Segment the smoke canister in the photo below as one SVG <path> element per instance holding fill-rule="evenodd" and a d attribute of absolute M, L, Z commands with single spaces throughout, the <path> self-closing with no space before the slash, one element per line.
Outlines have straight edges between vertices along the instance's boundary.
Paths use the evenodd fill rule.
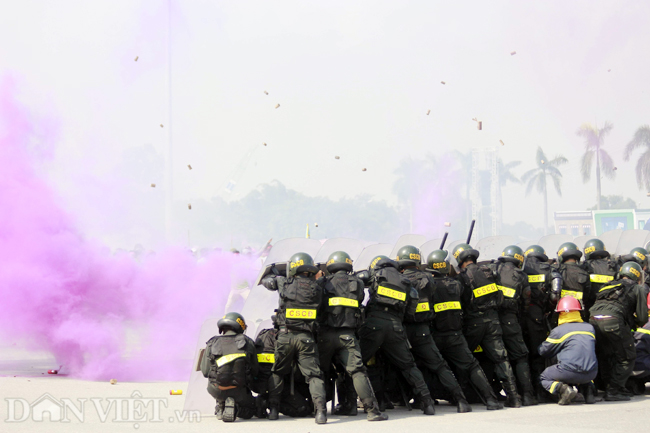
<path fill-rule="evenodd" d="M 170 395 L 182 395 L 182 390 L 170 390 Z"/>
<path fill-rule="evenodd" d="M 48 374 L 58 374 L 58 370 L 50 369 L 52 370 L 48 370 Z"/>

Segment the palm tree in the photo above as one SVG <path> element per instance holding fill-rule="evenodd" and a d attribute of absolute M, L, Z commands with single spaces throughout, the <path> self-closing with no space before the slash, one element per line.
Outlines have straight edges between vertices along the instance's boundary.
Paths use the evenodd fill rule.
<path fill-rule="evenodd" d="M 500 216 L 502 216 L 503 200 L 502 189 L 508 182 L 521 184 L 521 179 L 517 177 L 512 173 L 512 169 L 520 165 L 522 161 L 512 161 L 504 165 L 502 158 L 498 158 L 499 174 L 498 192 L 499 200 L 499 207 L 498 211 Z"/>
<path fill-rule="evenodd" d="M 613 125 L 609 122 L 605 122 L 604 126 L 600 129 L 588 123 L 584 123 L 575 134 L 585 139 L 585 152 L 582 157 L 581 162 L 581 171 L 584 183 L 590 180 L 591 172 L 594 156 L 596 157 L 597 204 L 597 209 L 601 210 L 601 169 L 607 178 L 614 179 L 616 168 L 610 155 L 603 149 L 602 149 L 604 138 L 613 129 Z"/>
<path fill-rule="evenodd" d="M 557 193 L 561 196 L 561 181 L 562 175 L 557 167 L 569 162 L 566 158 L 560 155 L 556 156 L 553 160 L 548 160 L 541 147 L 537 147 L 536 160 L 537 168 L 532 169 L 525 173 L 521 178 L 522 182 L 527 182 L 526 195 L 528 195 L 535 186 L 538 192 L 543 194 L 544 200 L 544 233 L 548 235 L 548 215 L 547 192 L 547 175 L 551 178 Z"/>
<path fill-rule="evenodd" d="M 644 125 L 637 129 L 632 140 L 627 145 L 625 149 L 624 156 L 625 161 L 629 160 L 632 152 L 641 147 L 645 147 L 645 150 L 638 159 L 636 167 L 636 178 L 639 189 L 645 187 L 646 191 L 650 191 L 650 126 Z"/>

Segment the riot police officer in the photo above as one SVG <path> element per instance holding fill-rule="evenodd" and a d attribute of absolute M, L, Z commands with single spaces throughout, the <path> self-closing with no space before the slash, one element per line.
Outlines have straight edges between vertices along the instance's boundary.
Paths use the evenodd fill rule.
<path fill-rule="evenodd" d="M 633 370 L 636 354 L 633 335 L 630 330 L 645 325 L 648 320 L 648 312 L 645 288 L 639 284 L 643 270 L 640 265 L 634 262 L 626 262 L 620 269 L 618 274 L 619 278 L 601 289 L 596 296 L 596 300 L 590 311 L 591 318 L 590 322 L 596 330 L 596 346 L 600 367 L 601 378 L 606 384 L 605 401 L 624 401 L 630 399 L 625 390 L 625 385 Z"/>
<path fill-rule="evenodd" d="M 502 338 L 503 333 L 497 311 L 503 301 L 503 293 L 498 288 L 492 271 L 488 266 L 476 264 L 480 253 L 467 244 L 458 244 L 451 253 L 456 258 L 460 271 L 458 278 L 463 287 L 462 300 L 465 321 L 464 326 L 464 334 L 467 340 L 469 349 L 473 352 L 480 345 L 487 357 L 495 366 L 495 371 L 507 395 L 506 406 L 511 407 L 521 407 L 522 403 L 521 399 L 517 392 L 516 381 Z"/>
<path fill-rule="evenodd" d="M 219 419 L 225 422 L 234 422 L 237 417 L 249 420 L 255 413 L 255 399 L 252 395 L 250 388 L 254 377 L 258 372 L 258 364 L 254 342 L 243 333 L 246 328 L 245 320 L 240 314 L 232 312 L 223 316 L 218 322 L 219 331 L 221 335 L 212 337 L 206 344 L 206 350 L 201 362 L 201 368 L 203 375 L 209 379 L 208 392 L 215 398 L 217 403 L 215 413 Z"/>
<path fill-rule="evenodd" d="M 288 265 L 288 277 L 270 276 L 263 279 L 262 284 L 269 290 L 279 292 L 279 306 L 277 310 L 277 322 L 279 327 L 275 350 L 275 363 L 273 367 L 269 395 L 270 412 L 268 420 L 278 420 L 281 394 L 284 387 L 284 377 L 292 371 L 292 365 L 295 360 L 309 384 L 309 388 L 316 411 L 315 420 L 316 424 L 323 424 L 327 422 L 326 396 L 322 373 L 319 367 L 318 347 L 314 336 L 317 314 L 321 310 L 323 293 L 323 279 L 316 280 L 315 275 L 319 272 L 309 254 L 300 252 L 293 255 Z"/>
<path fill-rule="evenodd" d="M 429 303 L 435 314 L 431 323 L 432 335 L 437 347 L 445 359 L 450 363 L 462 374 L 467 376 L 476 389 L 482 396 L 488 410 L 496 410 L 503 409 L 489 383 L 487 378 L 478 361 L 469 350 L 462 329 L 463 320 L 462 316 L 461 295 L 462 287 L 460 283 L 449 276 L 450 265 L 447 259 L 448 252 L 443 250 L 434 250 L 428 256 L 426 270 L 433 275 L 433 293 Z"/>
<path fill-rule="evenodd" d="M 411 351 L 421 367 L 425 367 L 436 375 L 445 389 L 450 392 L 453 399 L 457 404 L 457 413 L 471 412 L 471 407 L 468 403 L 462 390 L 455 377 L 437 347 L 431 335 L 431 323 L 434 317 L 434 311 L 431 307 L 431 301 L 433 297 L 433 283 L 430 275 L 418 268 L 421 263 L 421 257 L 419 249 L 410 245 L 406 245 L 399 250 L 396 258 L 405 277 L 409 279 L 414 288 L 418 291 L 419 300 L 414 314 L 407 314 L 404 319 L 404 323 L 408 339 L 411 346 Z"/>
<path fill-rule="evenodd" d="M 573 242 L 566 242 L 561 245 L 557 253 L 558 261 L 557 272 L 561 275 L 562 285 L 560 293 L 552 293 L 551 300 L 555 303 L 561 298 L 567 296 L 573 296 L 584 304 L 585 295 L 588 299 L 591 295 L 591 285 L 588 272 L 580 265 L 579 261 L 583 254 Z M 584 315 L 583 319 L 587 320 L 589 312 L 584 310 Z"/>
<path fill-rule="evenodd" d="M 524 258 L 522 249 L 515 245 L 510 245 L 504 249 L 495 266 L 499 289 L 503 294 L 504 299 L 498 310 L 501 327 L 503 331 L 503 341 L 516 377 L 521 388 L 523 406 L 535 405 L 538 403 L 535 397 L 530 374 L 530 368 L 528 362 L 528 350 L 525 344 L 520 323 L 520 315 L 523 308 L 523 293 L 529 291 L 528 277 L 522 269 Z"/>
<path fill-rule="evenodd" d="M 360 308 L 365 295 L 363 282 L 356 276 L 351 273 L 353 266 L 349 255 L 341 250 L 330 255 L 326 264 L 327 271 L 332 275 L 325 277 L 324 290 L 324 313 L 319 319 L 318 347 L 320 355 L 320 365 L 326 377 L 332 361 L 336 361 L 345 368 L 346 372 L 352 377 L 354 388 L 364 406 L 369 421 L 379 421 L 389 419 L 386 415 L 381 413 L 362 360 L 359 343 L 355 334 L 361 323 L 361 312 Z M 356 398 L 351 403 L 356 411 Z"/>
<path fill-rule="evenodd" d="M 359 335 L 363 362 L 367 365 L 381 347 L 384 357 L 399 370 L 408 383 L 413 387 L 414 392 L 421 401 L 424 414 L 429 415 L 434 415 L 435 411 L 432 398 L 420 370 L 416 366 L 413 356 L 409 349 L 408 339 L 402 322 L 405 314 L 415 314 L 418 302 L 418 295 L 416 290 L 412 287 L 411 282 L 400 273 L 398 263 L 384 256 L 377 256 L 372 260 L 368 272 L 359 275 L 369 288 L 369 298 L 366 309 L 366 320 L 359 330 Z M 381 383 L 373 383 L 373 388 L 380 389 Z"/>
<path fill-rule="evenodd" d="M 610 253 L 606 251 L 604 243 L 598 239 L 591 239 L 585 243 L 584 249 L 585 259 L 582 267 L 589 273 L 590 283 L 590 292 L 584 296 L 584 309 L 589 310 L 595 301 L 596 295 L 601 288 L 608 284 L 614 279 L 617 270 L 616 263 L 610 259 Z"/>
<path fill-rule="evenodd" d="M 529 289 L 524 291 L 524 306 L 522 326 L 529 353 L 529 364 L 531 372 L 531 379 L 537 390 L 537 396 L 539 400 L 545 396 L 538 377 L 545 368 L 545 360 L 538 352 L 538 348 L 545 340 L 549 331 L 548 315 L 552 312 L 552 305 L 550 299 L 553 283 L 557 288 L 557 292 L 561 292 L 561 278 L 559 274 L 553 271 L 543 248 L 538 245 L 530 245 L 524 253 L 525 261 L 523 270 L 528 276 Z"/>

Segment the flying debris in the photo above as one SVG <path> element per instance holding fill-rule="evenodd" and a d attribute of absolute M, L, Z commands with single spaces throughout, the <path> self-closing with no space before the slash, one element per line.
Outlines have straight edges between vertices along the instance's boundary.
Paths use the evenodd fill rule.
<path fill-rule="evenodd" d="M 269 94 L 268 91 L 265 90 L 264 92 L 267 96 Z"/>
<path fill-rule="evenodd" d="M 516 55 L 516 51 L 514 51 L 510 53 L 511 56 Z"/>
<path fill-rule="evenodd" d="M 441 84 L 445 85 L 446 84 L 445 81 L 441 81 Z"/>
<path fill-rule="evenodd" d="M 156 186 L 156 184 L 155 183 L 151 183 L 150 187 L 151 186 L 153 188 L 157 187 Z"/>
<path fill-rule="evenodd" d="M 340 156 L 335 156 L 335 159 L 338 159 L 336 160 L 340 159 Z"/>
<path fill-rule="evenodd" d="M 451 223 L 449 222 L 445 222 L 444 225 L 446 227 L 450 227 L 451 225 Z"/>
<path fill-rule="evenodd" d="M 318 227 L 318 223 L 314 223 L 314 226 L 317 227 Z"/>
<path fill-rule="evenodd" d="M 608 72 L 611 72 L 611 69 L 608 69 Z"/>
<path fill-rule="evenodd" d="M 192 167 L 189 163 L 188 165 L 188 169 L 191 170 L 192 170 Z"/>
<path fill-rule="evenodd" d="M 429 115 L 431 110 L 430 109 L 426 111 L 428 112 L 425 114 Z"/>
<path fill-rule="evenodd" d="M 545 161 L 543 160 L 541 160 L 541 164 L 545 164 Z"/>
<path fill-rule="evenodd" d="M 647 196 L 650 197 L 650 192 L 649 193 L 648 191 Z M 49 372 L 48 371 L 48 373 L 49 373 Z"/>
<path fill-rule="evenodd" d="M 192 209 L 192 205 L 190 204 L 188 204 L 188 209 L 191 210 Z"/>
<path fill-rule="evenodd" d="M 275 107 L 276 109 L 280 107 L 280 106 L 279 102 Z"/>
<path fill-rule="evenodd" d="M 617 171 L 617 167 L 614 167 L 613 170 L 616 171 Z"/>
<path fill-rule="evenodd" d="M 482 130 L 482 121 L 478 121 L 477 124 L 477 128 L 478 130 Z"/>
<path fill-rule="evenodd" d="M 368 169 L 364 168 L 363 167 L 362 172 L 366 172 L 367 170 Z"/>
<path fill-rule="evenodd" d="M 499 140 L 502 146 L 503 146 L 506 144 L 501 140 Z"/>
<path fill-rule="evenodd" d="M 160 124 L 160 127 L 163 128 L 164 127 L 163 124 Z"/>
<path fill-rule="evenodd" d="M 135 59 L 136 63 L 138 61 L 139 57 L 140 56 L 136 56 Z"/>
<path fill-rule="evenodd" d="M 267 142 L 266 144 L 264 141 L 263 146 L 267 146 Z"/>

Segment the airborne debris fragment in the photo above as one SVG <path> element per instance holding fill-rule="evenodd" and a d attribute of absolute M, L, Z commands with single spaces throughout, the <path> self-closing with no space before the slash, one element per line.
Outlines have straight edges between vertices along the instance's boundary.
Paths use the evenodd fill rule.
<path fill-rule="evenodd" d="M 614 167 L 613 170 L 616 171 L 617 171 L 617 167 Z"/>
<path fill-rule="evenodd" d="M 117 380 L 115 379 L 111 379 L 110 382 L 111 385 L 113 385 L 117 384 Z"/>
<path fill-rule="evenodd" d="M 611 72 L 611 69 L 608 69 L 608 72 Z"/>
<path fill-rule="evenodd" d="M 499 140 L 502 146 L 503 146 L 506 144 L 501 140 Z"/>
<path fill-rule="evenodd" d="M 318 227 L 318 223 L 314 223 L 314 226 L 317 227 Z"/>
<path fill-rule="evenodd" d="M 425 114 L 429 115 L 431 110 L 430 109 L 426 111 L 428 112 Z"/>
<path fill-rule="evenodd" d="M 155 182 L 154 184 L 153 182 L 150 186 L 153 188 L 157 187 L 156 186 Z"/>
<path fill-rule="evenodd" d="M 477 124 L 477 128 L 478 130 L 482 130 L 482 121 L 478 121 Z"/>
<path fill-rule="evenodd" d="M 541 164 L 545 164 L 545 161 L 543 160 L 541 160 Z"/>
<path fill-rule="evenodd" d="M 191 210 L 192 209 L 192 205 L 190 204 L 188 204 L 188 209 Z"/>
<path fill-rule="evenodd" d="M 280 106 L 279 102 L 275 107 L 276 109 L 280 107 Z"/>
<path fill-rule="evenodd" d="M 191 170 L 192 170 L 192 167 L 189 163 L 188 165 L 188 169 Z"/>
<path fill-rule="evenodd" d="M 368 169 L 364 168 L 363 167 L 362 172 L 366 172 L 367 170 Z"/>
<path fill-rule="evenodd" d="M 269 94 L 268 91 L 265 90 L 264 92 L 267 96 Z"/>
<path fill-rule="evenodd" d="M 340 159 L 340 156 L 335 156 L 335 159 L 338 159 L 336 160 Z"/>
<path fill-rule="evenodd" d="M 509 54 L 512 56 L 516 54 L 516 51 L 514 51 Z"/>
<path fill-rule="evenodd" d="M 160 124 L 160 127 L 163 128 L 163 124 Z"/>
<path fill-rule="evenodd" d="M 136 63 L 138 61 L 139 57 L 140 56 L 136 56 L 135 59 Z"/>
<path fill-rule="evenodd" d="M 267 143 L 264 142 L 263 145 L 266 146 L 267 146 Z"/>
<path fill-rule="evenodd" d="M 451 223 L 449 222 L 445 222 L 444 225 L 446 227 L 450 227 L 451 225 Z"/>
<path fill-rule="evenodd" d="M 445 85 L 446 84 L 445 81 L 441 81 L 441 84 Z"/>

